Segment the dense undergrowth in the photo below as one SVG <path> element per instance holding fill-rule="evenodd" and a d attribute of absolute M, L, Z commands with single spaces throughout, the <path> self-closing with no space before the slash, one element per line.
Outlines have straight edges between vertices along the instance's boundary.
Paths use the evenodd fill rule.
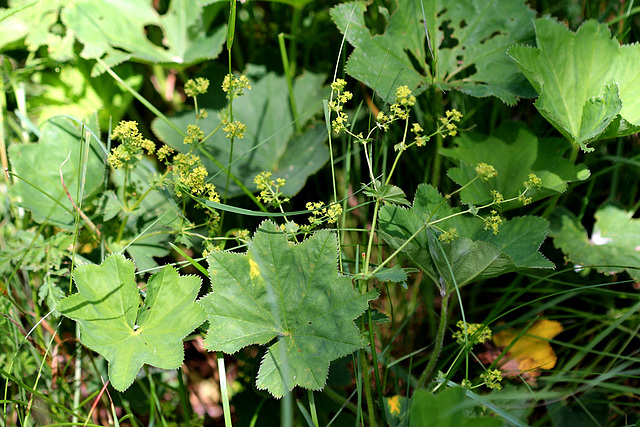
<path fill-rule="evenodd" d="M 639 421 L 640 239 L 639 204 L 640 56 L 638 11 L 633 1 L 495 1 L 375 0 L 371 2 L 307 1 L 123 0 L 23 1 L 0 2 L 0 57 L 2 61 L 0 156 L 4 173 L 0 183 L 0 373 L 2 425 L 280 425 L 501 426 L 636 425 Z"/>

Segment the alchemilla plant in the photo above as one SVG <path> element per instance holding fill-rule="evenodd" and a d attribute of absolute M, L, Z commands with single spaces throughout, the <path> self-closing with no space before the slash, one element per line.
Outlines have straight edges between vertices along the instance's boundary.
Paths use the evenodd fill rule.
<path fill-rule="evenodd" d="M 4 410 L 0 425 L 296 425 L 420 426 L 443 425 L 635 425 L 638 421 L 637 334 L 640 329 L 637 168 L 640 103 L 637 99 L 638 9 L 632 3 L 583 1 L 580 5 L 524 0 L 477 1 L 393 0 L 322 3 L 305 0 L 250 2 L 80 0 L 67 4 L 15 0 L 1 7 L 0 18 L 2 69 L 0 157 L 3 166 L 0 241 L 0 380 Z"/>

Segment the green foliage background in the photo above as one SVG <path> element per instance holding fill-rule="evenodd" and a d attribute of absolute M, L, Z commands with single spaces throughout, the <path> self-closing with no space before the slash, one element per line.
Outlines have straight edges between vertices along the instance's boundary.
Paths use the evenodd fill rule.
<path fill-rule="evenodd" d="M 3 410 L 0 425 L 58 425 L 69 422 L 90 425 L 391 425 L 636 425 L 640 418 L 637 408 L 640 252 L 638 221 L 640 98 L 639 6 L 630 1 L 421 0 L 323 1 L 121 0 L 13 0 L 0 2 L 0 161 L 5 172 L 0 180 L 0 377 Z M 510 351 L 489 341 L 475 345 L 470 334 L 462 346 L 452 336 L 458 322 L 487 325 L 495 334 L 507 328 L 525 332 L 539 318 L 558 320 L 565 331 L 548 342 L 559 360 L 531 382 L 523 371 L 512 376 L 499 359 Z M 221 90 L 228 74 L 248 76 L 250 85 L 240 97 Z M 121 120 L 136 121 L 140 146 L 112 135 Z M 128 167 L 114 168 L 109 156 L 129 143 Z M 191 97 L 188 80 L 205 77 L 209 90 Z M 236 120 L 247 126 L 243 137 L 225 135 Z M 498 175 L 485 181 L 478 164 L 490 164 Z M 341 112 L 348 118 L 343 132 L 331 124 Z M 500 368 L 504 377 L 499 388 L 489 381 Z M 416 100 L 396 95 L 406 85 Z M 336 90 L 336 79 L 346 79 L 346 88 Z M 450 120 L 453 109 L 463 114 L 460 121 Z M 166 159 L 159 149 L 174 150 Z M 203 134 L 193 137 L 194 123 Z"/>

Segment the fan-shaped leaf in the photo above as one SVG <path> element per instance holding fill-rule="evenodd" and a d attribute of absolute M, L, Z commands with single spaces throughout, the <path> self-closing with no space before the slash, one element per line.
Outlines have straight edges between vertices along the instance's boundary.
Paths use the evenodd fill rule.
<path fill-rule="evenodd" d="M 201 284 L 200 279 L 194 276 L 180 276 L 172 266 L 168 266 L 150 278 L 146 290 L 146 297 L 142 303 L 135 279 L 133 262 L 127 260 L 121 255 L 111 255 L 100 265 L 85 265 L 77 268 L 74 273 L 74 280 L 79 292 L 60 301 L 56 310 L 80 324 L 81 343 L 99 353 L 109 361 L 109 378 L 114 388 L 122 392 L 131 385 L 144 363 L 163 369 L 176 369 L 181 365 L 184 357 L 182 339 L 205 321 L 206 316 L 202 307 L 195 301 Z"/>
<path fill-rule="evenodd" d="M 617 40 L 613 38 L 607 25 L 588 20 L 575 34 L 560 22 L 549 19 L 539 19 L 535 22 L 536 30 L 537 48 L 518 46 L 511 48 L 508 53 L 513 58 L 539 94 L 535 105 L 543 116 L 568 139 L 580 145 L 584 151 L 593 151 L 587 146 L 589 142 L 605 138 L 632 134 L 640 131 L 640 97 L 637 90 L 640 80 L 640 44 L 620 46 Z"/>
<path fill-rule="evenodd" d="M 297 385 L 314 390 L 324 388 L 328 372 L 329 363 L 362 347 L 363 339 L 353 321 L 367 308 L 368 300 L 377 298 L 377 291 L 360 294 L 355 291 L 349 278 L 340 275 L 337 269 L 338 242 L 334 234 L 327 230 L 320 231 L 300 244 L 291 244 L 276 224 L 266 221 L 257 230 L 246 254 L 214 251 L 209 257 L 209 271 L 212 283 L 212 293 L 202 299 L 210 326 L 204 345 L 209 350 L 231 353 L 251 344 L 266 344 L 277 338 L 277 342 L 269 346 L 262 362 L 256 383 L 258 388 L 266 389 L 276 397 L 280 397 Z"/>

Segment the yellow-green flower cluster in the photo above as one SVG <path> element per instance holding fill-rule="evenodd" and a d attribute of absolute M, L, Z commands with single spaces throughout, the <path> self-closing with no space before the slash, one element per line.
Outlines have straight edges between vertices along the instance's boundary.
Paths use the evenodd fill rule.
<path fill-rule="evenodd" d="M 503 201 L 504 203 L 504 196 L 499 191 L 495 190 L 491 190 L 491 194 L 493 198 L 493 203 L 497 205 L 500 205 Z"/>
<path fill-rule="evenodd" d="M 441 124 L 440 130 L 443 134 L 445 133 L 449 136 L 455 136 L 457 133 L 457 123 L 462 119 L 462 115 L 457 109 L 453 109 L 445 112 L 445 117 L 442 117 L 439 119 Z"/>
<path fill-rule="evenodd" d="M 466 340 L 470 346 L 482 343 L 492 338 L 492 332 L 490 328 L 482 324 L 474 323 L 466 323 Z M 465 345 L 465 322 L 461 320 L 456 323 L 456 327 L 460 330 L 453 333 L 453 337 L 459 345 Z"/>
<path fill-rule="evenodd" d="M 475 168 L 476 172 L 482 180 L 487 181 L 492 178 L 496 176 L 497 176 L 497 172 L 495 168 L 493 166 L 483 162 L 480 162 Z"/>
<path fill-rule="evenodd" d="M 251 90 L 250 80 L 244 75 L 237 77 L 232 74 L 228 74 L 223 78 L 222 88 L 226 95 L 227 99 L 232 100 L 240 96 L 244 95 L 244 89 Z"/>
<path fill-rule="evenodd" d="M 331 84 L 332 94 L 332 99 L 335 94 L 335 99 L 330 100 L 328 106 L 331 111 L 335 112 L 337 116 L 332 122 L 332 128 L 334 132 L 339 133 L 345 131 L 348 124 L 348 116 L 344 111 L 343 107 L 352 97 L 352 93 L 348 91 L 344 91 L 347 82 L 343 79 L 338 79 Z"/>
<path fill-rule="evenodd" d="M 526 206 L 532 202 L 532 198 L 526 196 L 527 192 L 535 188 L 540 189 L 542 186 L 542 181 L 539 177 L 532 173 L 528 175 L 528 179 L 523 183 L 525 189 L 518 197 L 519 202 Z"/>
<path fill-rule="evenodd" d="M 497 235 L 499 231 L 499 226 L 503 221 L 496 210 L 490 210 L 491 216 L 482 218 L 484 222 L 484 229 L 487 230 L 491 229 L 494 235 Z"/>
<path fill-rule="evenodd" d="M 438 236 L 438 240 L 444 243 L 450 243 L 455 240 L 458 236 L 458 233 L 456 228 L 450 228 L 449 230 L 445 231 L 441 234 Z"/>
<path fill-rule="evenodd" d="M 156 154 L 158 158 L 158 160 L 163 161 L 168 160 L 168 158 L 174 151 L 172 148 L 167 145 L 163 145 L 157 150 Z"/>
<path fill-rule="evenodd" d="M 256 198 L 264 203 L 274 207 L 278 207 L 285 203 L 289 202 L 289 198 L 283 196 L 281 189 L 286 183 L 284 178 L 270 179 L 273 173 L 266 171 L 260 173 L 254 178 L 254 182 L 261 194 Z"/>
<path fill-rule="evenodd" d="M 426 136 L 422 134 L 424 130 L 419 123 L 413 123 L 411 129 L 411 130 L 415 135 L 415 145 L 419 147 L 426 145 L 426 143 L 430 140 L 429 136 Z"/>
<path fill-rule="evenodd" d="M 492 370 L 488 370 L 481 374 L 480 376 L 483 381 L 488 388 L 493 389 L 500 390 L 502 389 L 501 382 L 503 378 L 500 370 L 496 369 Z"/>
<path fill-rule="evenodd" d="M 214 184 L 205 182 L 208 172 L 202 164 L 201 159 L 197 156 L 191 153 L 185 154 L 179 153 L 174 157 L 173 166 L 174 173 L 177 178 L 177 182 L 175 188 L 176 193 L 178 197 L 182 197 L 185 191 L 195 196 L 202 197 L 207 197 L 210 201 L 219 202 L 219 195 L 215 189 Z"/>
<path fill-rule="evenodd" d="M 209 85 L 209 80 L 205 78 L 199 77 L 195 79 L 189 79 L 184 86 L 185 94 L 190 97 L 195 97 L 199 95 L 204 94 L 207 92 Z"/>
<path fill-rule="evenodd" d="M 114 140 L 118 140 L 122 143 L 113 149 L 107 158 L 112 167 L 117 169 L 122 167 L 126 164 L 131 164 L 135 162 L 138 155 L 144 150 L 150 155 L 154 153 L 155 149 L 155 144 L 141 135 L 135 121 L 121 121 L 113 131 L 111 137 Z"/>
<path fill-rule="evenodd" d="M 532 173 L 528 175 L 528 179 L 522 184 L 524 185 L 526 189 L 538 188 L 539 190 L 542 186 L 542 181 L 539 177 Z"/>
<path fill-rule="evenodd" d="M 223 125 L 224 125 L 223 130 L 226 134 L 226 138 L 235 138 L 242 139 L 247 129 L 247 127 L 245 124 L 238 121 L 235 121 L 231 123 L 226 119 L 222 121 Z"/>
<path fill-rule="evenodd" d="M 305 207 L 311 211 L 311 215 L 308 220 L 309 224 L 308 229 L 321 225 L 325 221 L 330 224 L 333 224 L 337 222 L 343 211 L 342 206 L 336 203 L 326 206 L 321 202 L 308 202 Z"/>
<path fill-rule="evenodd" d="M 198 143 L 204 139 L 204 133 L 199 126 L 190 123 L 187 127 L 187 135 L 184 139 L 184 143 L 189 145 Z"/>
<path fill-rule="evenodd" d="M 409 118 L 409 111 L 412 106 L 415 105 L 416 99 L 407 85 L 401 85 L 396 90 L 396 97 L 395 102 L 390 106 L 391 116 L 393 120 L 395 118 L 405 120 Z"/>

